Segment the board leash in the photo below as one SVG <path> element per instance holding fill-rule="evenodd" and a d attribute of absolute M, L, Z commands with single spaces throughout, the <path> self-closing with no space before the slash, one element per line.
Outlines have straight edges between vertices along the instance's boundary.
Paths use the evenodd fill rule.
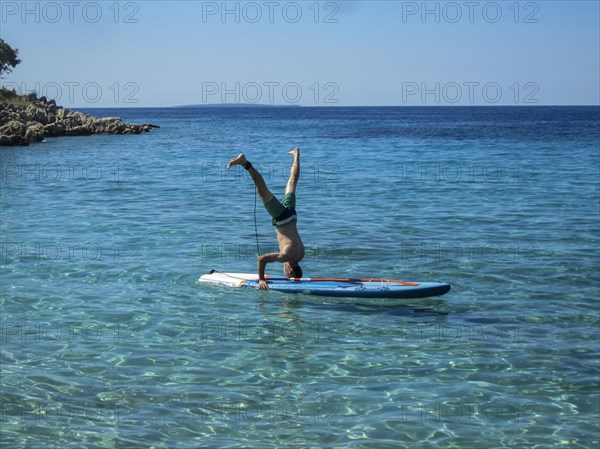
<path fill-rule="evenodd" d="M 257 250 L 257 257 L 260 257 L 260 252 L 258 235 L 257 226 L 256 214 L 257 200 L 257 190 L 255 186 L 254 205 L 254 221 L 255 231 Z"/>

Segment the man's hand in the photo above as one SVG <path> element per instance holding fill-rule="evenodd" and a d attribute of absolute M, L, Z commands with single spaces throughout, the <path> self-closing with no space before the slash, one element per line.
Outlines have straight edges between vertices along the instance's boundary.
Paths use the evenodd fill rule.
<path fill-rule="evenodd" d="M 272 253 L 268 254 L 264 254 L 258 257 L 258 267 L 257 267 L 259 283 L 259 289 L 269 289 L 265 280 L 266 276 L 265 275 L 265 268 L 267 263 L 278 261 L 282 262 L 280 253 Z"/>
<path fill-rule="evenodd" d="M 288 154 L 293 155 L 296 159 L 299 155 L 300 149 L 296 147 L 291 151 L 288 152 Z"/>

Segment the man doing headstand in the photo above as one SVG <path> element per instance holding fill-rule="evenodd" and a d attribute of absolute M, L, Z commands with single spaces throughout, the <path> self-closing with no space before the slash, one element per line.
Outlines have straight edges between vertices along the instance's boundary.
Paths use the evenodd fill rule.
<path fill-rule="evenodd" d="M 258 263 L 259 287 L 263 289 L 268 289 L 267 283 L 265 279 L 265 268 L 267 263 L 276 262 L 284 263 L 284 274 L 289 277 L 302 278 L 302 270 L 298 262 L 303 259 L 305 252 L 304 246 L 297 229 L 297 217 L 295 209 L 296 200 L 295 195 L 296 188 L 300 172 L 299 147 L 289 152 L 294 158 L 284 196 L 281 202 L 269 191 L 261 174 L 246 159 L 245 155 L 241 154 L 229 162 L 227 169 L 235 165 L 240 165 L 248 171 L 255 185 L 261 200 L 266 209 L 273 219 L 271 223 L 275 226 L 279 247 L 279 252 L 259 256 Z"/>

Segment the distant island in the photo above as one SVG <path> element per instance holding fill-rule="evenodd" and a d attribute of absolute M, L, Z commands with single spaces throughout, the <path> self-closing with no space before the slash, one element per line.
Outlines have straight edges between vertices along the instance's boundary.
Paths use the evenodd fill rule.
<path fill-rule="evenodd" d="M 209 104 L 201 104 L 181 105 L 171 106 L 174 108 L 206 108 L 225 107 L 229 108 L 248 107 L 253 107 L 286 108 L 296 108 L 303 107 L 300 105 L 291 104 L 287 105 L 265 104 L 246 103 L 213 103 Z"/>

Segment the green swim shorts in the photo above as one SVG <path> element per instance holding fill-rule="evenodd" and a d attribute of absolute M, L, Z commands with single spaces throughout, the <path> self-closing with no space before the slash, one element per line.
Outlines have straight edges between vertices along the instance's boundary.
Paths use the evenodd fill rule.
<path fill-rule="evenodd" d="M 272 224 L 277 227 L 282 227 L 290 223 L 297 221 L 297 216 L 295 208 L 296 201 L 295 192 L 291 192 L 285 194 L 281 203 L 274 195 L 271 200 L 264 205 L 267 211 L 273 219 Z"/>

